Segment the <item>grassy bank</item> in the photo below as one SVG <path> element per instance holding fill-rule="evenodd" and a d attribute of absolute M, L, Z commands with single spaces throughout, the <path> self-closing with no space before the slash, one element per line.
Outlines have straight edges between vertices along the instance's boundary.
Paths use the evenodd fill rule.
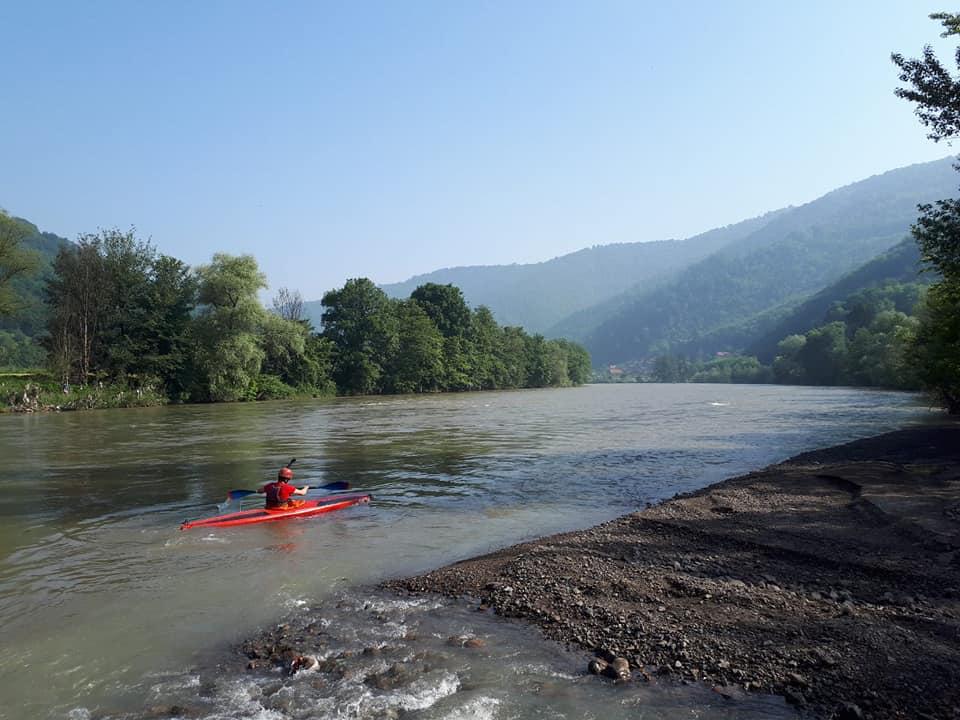
<path fill-rule="evenodd" d="M 150 386 L 132 388 L 126 385 L 111 384 L 63 385 L 44 372 L 0 372 L 0 412 L 35 412 L 156 406 L 169 403 L 166 396 Z"/>

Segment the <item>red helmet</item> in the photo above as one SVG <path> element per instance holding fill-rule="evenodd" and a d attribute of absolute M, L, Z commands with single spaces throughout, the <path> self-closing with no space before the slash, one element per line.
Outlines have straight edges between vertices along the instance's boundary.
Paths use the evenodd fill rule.
<path fill-rule="evenodd" d="M 288 467 L 284 467 L 280 469 L 278 475 L 278 479 L 287 480 L 291 480 L 294 476 L 293 470 Z"/>

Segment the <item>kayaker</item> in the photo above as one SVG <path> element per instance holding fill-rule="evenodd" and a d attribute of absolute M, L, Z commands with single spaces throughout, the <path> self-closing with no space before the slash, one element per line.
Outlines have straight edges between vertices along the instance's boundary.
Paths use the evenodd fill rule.
<path fill-rule="evenodd" d="M 284 467 L 279 471 L 277 480 L 263 486 L 256 492 L 266 494 L 266 508 L 271 509 L 287 507 L 294 507 L 303 501 L 290 500 L 293 495 L 306 495 L 310 485 L 297 488 L 290 484 L 295 473 L 288 467 Z"/>

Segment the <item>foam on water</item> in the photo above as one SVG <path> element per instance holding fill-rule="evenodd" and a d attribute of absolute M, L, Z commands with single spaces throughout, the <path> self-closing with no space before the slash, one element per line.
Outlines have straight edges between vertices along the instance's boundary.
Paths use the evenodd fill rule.
<path fill-rule="evenodd" d="M 269 663 L 245 670 L 246 658 L 237 650 L 203 659 L 200 666 L 153 679 L 144 707 L 182 707 L 184 715 L 212 720 L 299 720 L 309 718 L 342 718 L 346 720 L 379 720 L 403 717 L 412 720 L 475 720 L 584 717 L 626 720 L 641 712 L 645 718 L 664 720 L 693 711 L 702 720 L 731 720 L 735 718 L 787 718 L 796 716 L 779 698 L 743 697 L 731 702 L 703 687 L 641 682 L 618 686 L 585 673 L 588 656 L 544 640 L 534 628 L 502 619 L 464 604 L 432 598 L 399 599 L 372 590 L 350 589 L 285 619 L 274 634 L 263 638 L 262 646 L 268 648 L 293 643 L 297 652 L 317 658 L 317 665 L 292 675 Z M 130 712 L 102 716 L 116 720 L 142 717 Z"/>
<path fill-rule="evenodd" d="M 451 708 L 446 708 L 442 717 L 445 720 L 493 720 L 497 715 L 502 702 L 495 698 L 487 696 L 473 698 L 468 700 L 461 705 Z"/>

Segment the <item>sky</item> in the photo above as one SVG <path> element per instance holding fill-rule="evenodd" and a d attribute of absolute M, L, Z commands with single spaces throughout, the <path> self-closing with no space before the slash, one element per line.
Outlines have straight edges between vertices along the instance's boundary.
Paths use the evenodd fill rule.
<path fill-rule="evenodd" d="M 355 276 L 391 283 L 443 267 L 538 262 L 594 245 L 684 237 L 818 197 L 829 190 L 894 168 L 944 157 L 957 150 L 928 140 L 910 105 L 892 94 L 898 83 L 890 52 L 916 57 L 928 43 L 947 61 L 955 44 L 939 38 L 940 25 L 926 16 L 943 8 L 912 1 L 778 2 L 504 1 L 194 2 L 0 0 L 3 54 L 0 70 L 0 207 L 68 239 L 103 228 L 136 228 L 138 236 L 192 265 L 207 263 L 215 252 L 254 254 L 269 281 L 268 293 L 287 286 L 311 301 Z"/>

